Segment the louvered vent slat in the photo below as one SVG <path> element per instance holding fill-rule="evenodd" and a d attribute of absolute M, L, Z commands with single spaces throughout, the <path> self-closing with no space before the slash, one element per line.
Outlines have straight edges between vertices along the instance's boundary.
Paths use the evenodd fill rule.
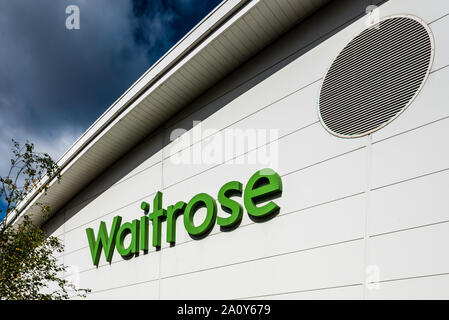
<path fill-rule="evenodd" d="M 319 112 L 321 120 L 326 129 L 335 135 L 343 137 L 358 137 L 369 134 L 383 127 L 399 115 L 411 102 L 421 88 L 430 70 L 433 54 L 432 39 L 427 27 L 419 20 L 411 17 L 397 16 L 380 21 L 377 27 L 368 28 L 353 39 L 340 53 L 336 58 L 329 69 L 323 81 L 319 98 Z"/>

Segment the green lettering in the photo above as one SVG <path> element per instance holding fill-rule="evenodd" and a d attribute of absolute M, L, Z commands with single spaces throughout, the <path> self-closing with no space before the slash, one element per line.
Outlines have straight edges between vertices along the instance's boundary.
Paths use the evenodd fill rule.
<path fill-rule="evenodd" d="M 132 223 L 128 222 L 123 224 L 120 228 L 117 235 L 116 241 L 116 245 L 118 253 L 123 256 L 129 256 L 130 254 L 139 253 L 139 220 L 136 219 L 132 221 Z M 131 234 L 131 242 L 127 248 L 125 248 L 124 243 L 125 238 L 129 234 Z"/>
<path fill-rule="evenodd" d="M 120 254 L 125 257 L 131 254 L 137 254 L 141 250 L 149 251 L 150 232 L 149 221 L 152 221 L 152 247 L 161 247 L 162 227 L 162 221 L 167 220 L 167 230 L 166 241 L 171 244 L 176 243 L 176 222 L 178 217 L 183 214 L 184 227 L 192 238 L 197 239 L 204 237 L 214 228 L 216 222 L 223 231 L 230 231 L 237 227 L 242 221 L 244 206 L 251 219 L 258 222 L 269 219 L 279 212 L 280 207 L 272 200 L 282 194 L 282 180 L 278 173 L 269 168 L 258 171 L 252 175 L 244 188 L 240 181 L 232 181 L 223 185 L 218 192 L 217 199 L 226 215 L 222 217 L 217 215 L 217 201 L 207 193 L 196 194 L 187 204 L 181 200 L 174 205 L 167 206 L 167 210 L 162 208 L 163 196 L 162 192 L 157 192 L 153 200 L 153 211 L 148 215 L 121 225 L 122 218 L 118 216 L 114 217 L 110 233 L 108 234 L 105 222 L 101 221 L 96 239 L 92 228 L 86 229 L 91 254 L 94 265 L 98 266 L 101 256 L 101 252 L 104 248 L 106 260 L 111 263 L 115 246 Z M 202 223 L 195 227 L 194 216 L 200 208 L 206 208 L 206 214 Z M 148 202 L 141 202 L 141 209 L 147 214 L 151 208 Z M 125 239 L 128 234 L 131 234 L 131 243 L 125 247 Z M 243 205 L 232 197 L 243 197 Z"/>
<path fill-rule="evenodd" d="M 121 222 L 122 218 L 120 216 L 116 216 L 113 220 L 111 231 L 108 237 L 105 221 L 101 221 L 98 233 L 97 239 L 95 240 L 94 232 L 92 228 L 87 228 L 86 232 L 89 244 L 91 254 L 94 265 L 98 266 L 101 254 L 103 247 L 105 253 L 106 261 L 111 262 L 113 255 L 117 232 L 120 227 Z"/>
<path fill-rule="evenodd" d="M 153 227 L 153 234 L 152 243 L 153 247 L 160 247 L 161 245 L 161 225 L 162 219 L 166 217 L 166 210 L 162 208 L 162 200 L 163 196 L 162 192 L 157 192 L 157 193 L 153 201 L 153 212 L 149 215 L 149 219 L 152 221 Z"/>
<path fill-rule="evenodd" d="M 184 214 L 184 211 L 186 207 L 186 203 L 182 201 L 178 201 L 174 206 L 172 205 L 168 207 L 167 208 L 167 234 L 166 238 L 168 243 L 175 243 L 176 241 L 176 220 L 179 215 Z"/>
<path fill-rule="evenodd" d="M 225 218 L 217 216 L 217 224 L 225 228 L 233 228 L 239 225 L 242 219 L 243 213 L 243 208 L 241 204 L 229 198 L 232 196 L 242 196 L 243 185 L 237 181 L 231 181 L 222 186 L 218 194 L 218 200 L 222 207 L 224 211 L 225 211 L 231 214 Z"/>
<path fill-rule="evenodd" d="M 212 229 L 214 225 L 216 220 L 217 206 L 215 200 L 209 195 L 205 193 L 200 193 L 192 198 L 187 205 L 184 214 L 184 225 L 186 229 L 191 236 L 198 237 L 203 236 L 208 233 Z M 206 207 L 207 211 L 206 217 L 204 221 L 201 225 L 197 226 L 194 225 L 193 220 L 194 215 L 199 208 Z"/>
<path fill-rule="evenodd" d="M 149 249 L 149 220 L 147 216 L 142 216 L 140 220 L 140 249 L 146 251 L 150 250 Z"/>
<path fill-rule="evenodd" d="M 271 200 L 263 206 L 258 206 L 259 203 L 265 202 L 281 194 L 282 192 L 282 183 L 281 178 L 273 169 L 264 169 L 254 173 L 252 177 L 249 180 L 245 188 L 244 195 L 244 205 L 249 215 L 256 218 L 268 218 L 280 210 L 279 206 Z"/>

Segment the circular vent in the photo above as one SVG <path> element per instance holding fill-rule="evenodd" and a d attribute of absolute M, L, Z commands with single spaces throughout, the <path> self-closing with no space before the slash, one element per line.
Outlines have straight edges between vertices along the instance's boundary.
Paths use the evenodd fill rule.
<path fill-rule="evenodd" d="M 393 120 L 408 106 L 419 91 L 428 75 L 433 57 L 432 39 L 428 27 L 415 18 L 399 16 L 401 17 L 391 17 L 381 21 L 377 25 L 365 30 L 353 39 L 340 53 L 332 64 L 323 81 L 319 98 L 319 114 L 322 123 L 328 131 L 335 135 L 343 137 L 357 137 L 369 134 L 381 128 Z"/>

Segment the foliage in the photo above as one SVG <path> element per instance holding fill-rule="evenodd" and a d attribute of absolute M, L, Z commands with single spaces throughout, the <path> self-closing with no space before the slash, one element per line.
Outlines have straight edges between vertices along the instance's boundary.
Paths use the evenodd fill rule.
<path fill-rule="evenodd" d="M 34 151 L 34 144 L 27 142 L 22 146 L 16 141 L 12 139 L 13 145 L 12 153 L 14 157 L 10 160 L 11 164 L 7 177 L 0 177 L 1 188 L 0 189 L 0 198 L 3 198 L 6 203 L 6 207 L 5 211 L 6 218 L 12 213 L 17 213 L 17 204 L 25 198 L 32 190 L 37 189 L 37 193 L 45 192 L 49 189 L 47 183 L 39 187 L 39 183 L 45 176 L 52 178 L 56 175 L 59 181 L 58 166 L 47 153 L 39 153 Z M 46 212 L 50 209 L 41 203 L 41 209 Z M 5 218 L 2 227 L 5 228 L 6 220 Z M 2 213 L 1 208 L 0 213 Z"/>
<path fill-rule="evenodd" d="M 21 146 L 17 141 L 13 140 L 13 157 L 8 175 L 0 178 L 0 198 L 7 204 L 4 210 L 5 218 L 0 224 L 0 299 L 36 299 L 40 300 L 61 299 L 68 299 L 70 291 L 76 296 L 83 296 L 91 290 L 78 289 L 68 281 L 61 278 L 67 267 L 59 263 L 53 254 L 63 252 L 63 245 L 59 239 L 53 236 L 48 237 L 40 227 L 34 224 L 30 216 L 23 213 L 19 218 L 20 211 L 18 206 L 27 196 L 34 192 L 38 193 L 47 192 L 48 184 L 42 182 L 44 178 L 60 180 L 59 168 L 48 154 L 35 152 L 33 144 L 28 142 Z M 46 218 L 51 209 L 47 204 L 38 203 L 42 215 Z"/>

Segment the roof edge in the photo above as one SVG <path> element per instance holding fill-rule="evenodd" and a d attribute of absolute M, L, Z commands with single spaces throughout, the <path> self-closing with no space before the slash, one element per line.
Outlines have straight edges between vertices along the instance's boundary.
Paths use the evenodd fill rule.
<path fill-rule="evenodd" d="M 92 141 L 106 129 L 116 118 L 136 101 L 144 92 L 173 68 L 185 57 L 200 44 L 206 40 L 211 34 L 249 3 L 252 2 L 258 2 L 259 0 L 224 0 L 216 7 L 173 46 L 133 83 L 120 97 L 116 99 L 106 111 L 76 140 L 58 160 L 59 172 L 62 173 Z M 37 187 L 31 192 L 18 204 L 16 214 L 7 217 L 7 224 L 13 224 L 20 215 L 33 203 L 35 199 L 40 193 L 37 192 L 42 186 L 51 185 L 57 181 L 56 177 L 51 177 L 45 176 L 39 183 Z"/>

